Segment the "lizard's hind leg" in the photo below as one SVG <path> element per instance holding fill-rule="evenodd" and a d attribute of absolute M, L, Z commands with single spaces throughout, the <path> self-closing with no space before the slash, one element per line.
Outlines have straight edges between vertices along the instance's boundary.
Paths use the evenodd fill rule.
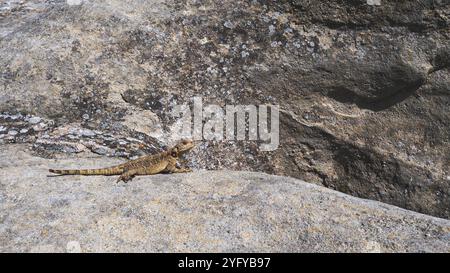
<path fill-rule="evenodd" d="M 123 181 L 124 183 L 128 183 L 127 182 L 132 180 L 136 174 L 136 171 L 134 170 L 129 170 L 131 171 L 126 171 L 120 175 L 120 176 L 116 182 L 116 183 L 120 183 L 118 182 Z"/>

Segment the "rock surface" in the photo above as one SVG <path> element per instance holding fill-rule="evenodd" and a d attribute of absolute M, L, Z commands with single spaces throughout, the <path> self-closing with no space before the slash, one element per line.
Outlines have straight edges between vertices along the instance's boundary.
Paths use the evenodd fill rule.
<path fill-rule="evenodd" d="M 23 252 L 94 252 L 105 251 L 134 252 L 203 251 L 226 252 L 420 252 L 450 252 L 450 221 L 421 214 L 378 202 L 361 199 L 296 179 L 250 172 L 210 171 L 199 170 L 189 174 L 138 177 L 128 184 L 115 184 L 113 177 L 94 176 L 90 177 L 72 176 L 48 177 L 47 167 L 70 168 L 88 166 L 103 166 L 117 163 L 116 159 L 86 153 L 73 157 L 62 157 L 57 160 L 40 158 L 30 154 L 30 145 L 8 145 L 0 147 L 0 252 L 18 251 Z"/>
<path fill-rule="evenodd" d="M 368 5 L 370 1 L 288 0 L 223 0 L 181 1 L 177 0 L 97 1 L 86 0 L 70 1 L 11 0 L 0 3 L 0 143 L 33 143 L 36 154 L 52 159 L 58 153 L 78 153 L 87 150 L 103 155 L 129 158 L 145 152 L 153 152 L 170 143 L 176 136 L 169 113 L 175 104 L 190 103 L 193 96 L 201 96 L 206 104 L 277 104 L 281 107 L 280 146 L 275 152 L 261 152 L 253 141 L 233 142 L 204 141 L 193 153 L 192 165 L 197 168 L 257 171 L 294 177 L 356 196 L 377 200 L 435 216 L 450 218 L 450 118 L 449 31 L 450 6 L 447 1 L 426 0 L 414 1 L 381 1 L 381 5 Z"/>

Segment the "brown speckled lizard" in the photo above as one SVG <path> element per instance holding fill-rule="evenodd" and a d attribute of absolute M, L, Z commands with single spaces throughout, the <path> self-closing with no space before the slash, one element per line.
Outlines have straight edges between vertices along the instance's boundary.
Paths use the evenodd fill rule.
<path fill-rule="evenodd" d="M 149 175 L 161 173 L 178 173 L 191 172 L 191 169 L 187 168 L 178 168 L 176 165 L 178 157 L 195 147 L 193 141 L 184 139 L 173 147 L 165 151 L 158 154 L 145 156 L 126 162 L 122 164 L 110 167 L 97 169 L 85 169 L 61 170 L 49 169 L 50 172 L 63 175 L 121 175 L 116 182 L 124 181 L 125 183 L 131 180 L 135 175 Z"/>

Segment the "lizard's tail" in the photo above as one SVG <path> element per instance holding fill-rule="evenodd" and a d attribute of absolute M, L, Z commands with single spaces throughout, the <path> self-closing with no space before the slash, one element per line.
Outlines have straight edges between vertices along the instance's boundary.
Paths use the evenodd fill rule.
<path fill-rule="evenodd" d="M 118 175 L 123 173 L 122 169 L 118 167 L 111 167 L 111 168 L 91 169 L 81 169 L 65 170 L 61 170 L 49 169 L 49 172 L 64 175 Z"/>

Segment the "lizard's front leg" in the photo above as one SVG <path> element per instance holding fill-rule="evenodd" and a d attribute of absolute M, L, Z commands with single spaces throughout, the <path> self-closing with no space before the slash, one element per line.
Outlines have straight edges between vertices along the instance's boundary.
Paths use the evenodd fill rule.
<path fill-rule="evenodd" d="M 165 172 L 170 173 L 183 173 L 192 172 L 192 169 L 188 168 L 177 168 L 175 164 L 170 164 L 166 167 Z"/>
<path fill-rule="evenodd" d="M 192 172 L 192 169 L 188 168 L 176 168 L 171 172 L 176 173 L 185 173 Z"/>

